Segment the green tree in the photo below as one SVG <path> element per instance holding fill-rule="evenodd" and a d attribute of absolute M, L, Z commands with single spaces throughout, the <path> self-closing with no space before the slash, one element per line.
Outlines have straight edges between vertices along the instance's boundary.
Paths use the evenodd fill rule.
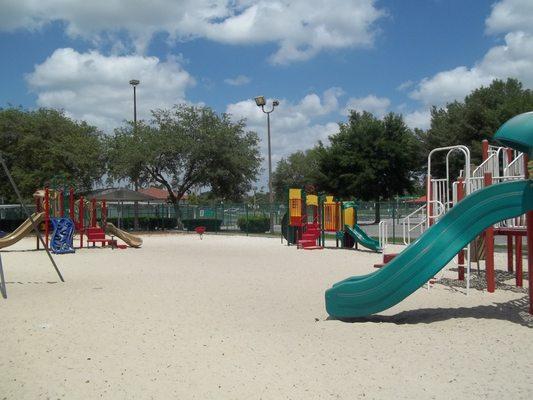
<path fill-rule="evenodd" d="M 372 200 L 389 199 L 396 195 L 401 195 L 412 190 L 416 179 L 415 170 L 420 161 L 419 143 L 400 115 L 390 113 L 381 120 L 367 112 L 360 113 L 352 110 L 347 123 L 340 123 L 338 132 L 330 137 L 330 147 L 319 147 L 320 189 L 325 190 L 337 196 L 346 198 L 353 197 L 367 201 Z M 379 220 L 379 209 L 376 209 L 376 221 Z"/>
<path fill-rule="evenodd" d="M 0 109 L 0 145 L 9 168 L 24 198 L 29 200 L 35 190 L 48 184 L 56 177 L 60 176 L 79 190 L 90 190 L 96 182 L 100 180 L 105 171 L 104 147 L 101 132 L 96 128 L 85 123 L 72 120 L 61 111 L 43 108 L 31 111 L 19 108 Z M 0 174 L 0 190 L 7 201 L 17 201 L 6 177 Z"/>
<path fill-rule="evenodd" d="M 420 135 L 426 154 L 434 148 L 455 145 L 465 145 L 470 148 L 472 163 L 477 165 L 481 164 L 481 142 L 485 139 L 491 139 L 499 127 L 509 119 L 516 115 L 533 109 L 533 91 L 523 88 L 522 84 L 516 79 L 507 79 L 506 81 L 495 80 L 487 87 L 481 87 L 471 92 L 462 102 L 456 101 L 448 104 L 442 108 L 433 108 L 431 112 L 431 125 L 429 130 Z M 445 160 L 436 160 L 434 172 L 440 176 L 445 174 Z M 455 160 L 454 165 L 454 174 L 458 173 L 459 165 L 465 162 L 461 160 Z"/>
<path fill-rule="evenodd" d="M 113 151 L 112 156 L 108 157 L 112 176 L 116 179 L 131 178 L 131 172 L 137 165 L 141 166 L 140 180 L 161 185 L 169 192 L 169 200 L 174 204 L 179 225 L 181 224 L 178 205 L 183 196 L 196 188 L 210 189 L 213 196 L 223 199 L 238 200 L 249 190 L 258 173 L 261 160 L 258 147 L 259 139 L 255 133 L 246 131 L 244 120 L 233 122 L 227 114 L 219 115 L 209 108 L 184 105 L 178 105 L 170 109 L 152 111 L 153 119 L 150 125 L 138 123 L 137 134 L 133 134 L 133 127 L 129 125 L 116 131 L 112 141 L 124 141 L 124 145 L 114 144 L 109 147 L 115 149 L 125 146 L 128 155 L 121 151 Z"/>
<path fill-rule="evenodd" d="M 298 151 L 291 154 L 287 157 L 280 160 L 277 164 L 272 178 L 274 191 L 277 201 L 285 201 L 287 198 L 288 188 L 308 188 L 316 185 L 319 174 L 319 148 L 314 148 L 304 151 Z"/>

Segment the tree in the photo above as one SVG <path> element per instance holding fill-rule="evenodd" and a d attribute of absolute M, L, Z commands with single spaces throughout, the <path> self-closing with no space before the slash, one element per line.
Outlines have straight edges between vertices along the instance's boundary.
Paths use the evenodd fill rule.
<path fill-rule="evenodd" d="M 420 160 L 419 144 L 414 135 L 406 125 L 402 116 L 392 113 L 388 114 L 381 120 L 375 117 L 371 113 L 352 111 L 348 123 L 339 123 L 339 132 L 330 137 L 330 147 L 319 146 L 320 188 L 341 197 L 354 197 L 365 201 L 372 200 L 389 199 L 396 195 L 401 195 L 412 190 L 416 176 L 414 171 Z M 376 208 L 376 221 L 379 221 L 379 209 Z"/>
<path fill-rule="evenodd" d="M 111 145 L 113 149 L 124 147 L 130 154 L 114 151 L 115 157 L 109 157 L 110 169 L 114 178 L 131 178 L 131 172 L 137 164 L 141 166 L 140 180 L 161 185 L 169 192 L 169 200 L 174 204 L 179 226 L 180 220 L 178 204 L 185 194 L 197 188 L 209 189 L 213 195 L 223 199 L 238 200 L 249 190 L 258 173 L 261 160 L 258 147 L 259 139 L 255 133 L 246 131 L 244 120 L 233 122 L 227 114 L 219 115 L 209 108 L 184 105 L 178 105 L 170 109 L 152 111 L 153 119 L 150 125 L 139 122 L 135 136 L 131 124 L 116 131 L 112 141 L 124 141 L 124 145 L 118 144 Z"/>
<path fill-rule="evenodd" d="M 470 148 L 472 163 L 477 165 L 481 164 L 481 142 L 485 139 L 491 139 L 499 127 L 509 119 L 516 115 L 533 109 L 533 91 L 523 88 L 522 84 L 516 79 L 507 79 L 506 81 L 494 80 L 489 87 L 482 87 L 471 92 L 462 102 L 456 101 L 448 104 L 442 108 L 433 108 L 431 112 L 431 125 L 429 130 L 421 135 L 426 154 L 434 148 L 456 145 L 465 145 Z M 445 162 L 436 160 L 434 170 L 440 177 L 445 173 Z M 464 164 L 464 161 L 456 162 L 452 164 L 454 174 L 458 173 L 459 164 Z"/>
<path fill-rule="evenodd" d="M 273 174 L 273 187 L 277 201 L 285 201 L 287 197 L 288 188 L 304 188 L 316 185 L 319 173 L 319 152 L 318 147 L 304 151 L 298 151 L 289 155 L 287 158 L 283 158 L 277 163 L 276 168 Z"/>
<path fill-rule="evenodd" d="M 9 168 L 21 191 L 23 198 L 30 199 L 35 190 L 48 184 L 56 177 L 60 176 L 79 190 L 90 190 L 96 182 L 100 180 L 105 171 L 105 165 L 102 135 L 98 129 L 85 123 L 72 120 L 61 111 L 43 108 L 32 111 L 19 108 L 0 109 L 0 145 Z M 1 175 L 0 182 L 0 190 L 7 201 L 15 201 L 15 197 L 10 188 L 5 177 Z"/>

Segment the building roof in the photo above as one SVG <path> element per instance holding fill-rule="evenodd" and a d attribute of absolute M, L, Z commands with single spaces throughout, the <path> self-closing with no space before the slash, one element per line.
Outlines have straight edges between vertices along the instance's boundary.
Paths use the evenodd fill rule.
<path fill-rule="evenodd" d="M 124 188 L 107 188 L 105 189 L 100 189 L 93 191 L 86 194 L 86 199 L 91 200 L 91 199 L 111 201 L 141 201 L 145 202 L 152 201 L 159 201 L 161 200 L 150 195 L 136 191 Z"/>
<path fill-rule="evenodd" d="M 146 194 L 155 198 L 162 201 L 167 201 L 168 197 L 168 191 L 165 189 L 163 189 L 155 187 L 150 187 L 148 188 L 139 190 L 140 193 Z M 186 200 L 187 199 L 187 195 L 185 194 L 182 199 L 182 200 Z"/>

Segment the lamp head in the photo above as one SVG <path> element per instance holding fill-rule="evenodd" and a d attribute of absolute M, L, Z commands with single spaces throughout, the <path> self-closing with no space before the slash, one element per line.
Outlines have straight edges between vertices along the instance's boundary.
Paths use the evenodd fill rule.
<path fill-rule="evenodd" d="M 133 86 L 135 86 L 141 83 L 140 82 L 140 81 L 136 79 L 133 79 L 129 81 L 129 84 Z"/>
<path fill-rule="evenodd" d="M 275 107 L 279 105 L 279 101 L 278 100 L 274 100 L 273 102 L 273 106 Z"/>
<path fill-rule="evenodd" d="M 261 107 L 266 105 L 266 101 L 264 97 L 265 96 L 257 96 L 259 97 L 255 97 L 255 101 L 257 106 Z"/>

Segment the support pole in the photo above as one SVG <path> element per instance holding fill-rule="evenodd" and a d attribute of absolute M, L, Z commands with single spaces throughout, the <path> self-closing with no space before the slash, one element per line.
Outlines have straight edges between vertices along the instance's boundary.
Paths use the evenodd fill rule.
<path fill-rule="evenodd" d="M 528 261 L 528 276 L 529 282 L 528 286 L 529 298 L 529 313 L 533 315 L 533 211 L 528 211 L 526 215 L 527 223 L 527 239 Z"/>
<path fill-rule="evenodd" d="M 84 226 L 84 211 L 85 213 L 84 206 L 84 200 L 83 196 L 80 196 L 78 209 L 79 215 L 79 222 L 80 242 L 80 248 L 83 248 L 83 244 Z"/>
<path fill-rule="evenodd" d="M 465 261 L 465 257 L 464 250 L 460 250 L 458 254 L 458 280 L 463 281 L 464 281 L 465 277 L 465 267 L 464 269 Z M 459 178 L 457 188 L 457 202 L 461 201 L 464 197 L 464 178 Z"/>
<path fill-rule="evenodd" d="M 6 165 L 1 152 L 0 153 L 0 162 L 9 181 L 16 194 L 17 197 L 28 219 L 29 219 L 36 234 L 44 248 L 58 276 L 63 283 L 64 279 L 53 258 L 39 231 L 37 224 L 32 216 L 23 202 L 22 197 Z"/>
<path fill-rule="evenodd" d="M 62 189 L 59 193 L 59 215 L 62 219 L 64 216 L 64 193 Z"/>
<path fill-rule="evenodd" d="M 75 205 L 74 196 L 74 189 L 71 187 L 69 190 L 69 216 L 72 221 L 75 222 L 75 213 L 74 209 Z"/>
<path fill-rule="evenodd" d="M 513 272 L 513 236 L 509 234 L 507 234 L 507 262 L 508 272 Z"/>
<path fill-rule="evenodd" d="M 96 199 L 93 198 L 91 201 L 91 219 L 90 223 L 92 228 L 96 227 Z"/>
<path fill-rule="evenodd" d="M 515 278 L 517 287 L 522 287 L 523 285 L 523 277 L 522 256 L 522 236 L 518 235 L 516 235 L 516 248 L 515 252 L 516 260 L 516 274 Z"/>
<path fill-rule="evenodd" d="M 45 223 L 44 222 L 45 230 L 45 238 L 46 248 L 50 247 L 49 246 L 49 236 L 50 214 L 50 197 L 49 188 L 45 186 L 45 197 L 44 201 Z"/>
<path fill-rule="evenodd" d="M 494 228 L 495 227 L 491 226 L 485 230 L 486 256 L 485 266 L 486 270 L 487 291 L 492 294 L 495 290 L 495 283 L 494 260 Z M 492 185 L 492 174 L 489 172 L 484 172 L 484 186 L 486 187 Z"/>

